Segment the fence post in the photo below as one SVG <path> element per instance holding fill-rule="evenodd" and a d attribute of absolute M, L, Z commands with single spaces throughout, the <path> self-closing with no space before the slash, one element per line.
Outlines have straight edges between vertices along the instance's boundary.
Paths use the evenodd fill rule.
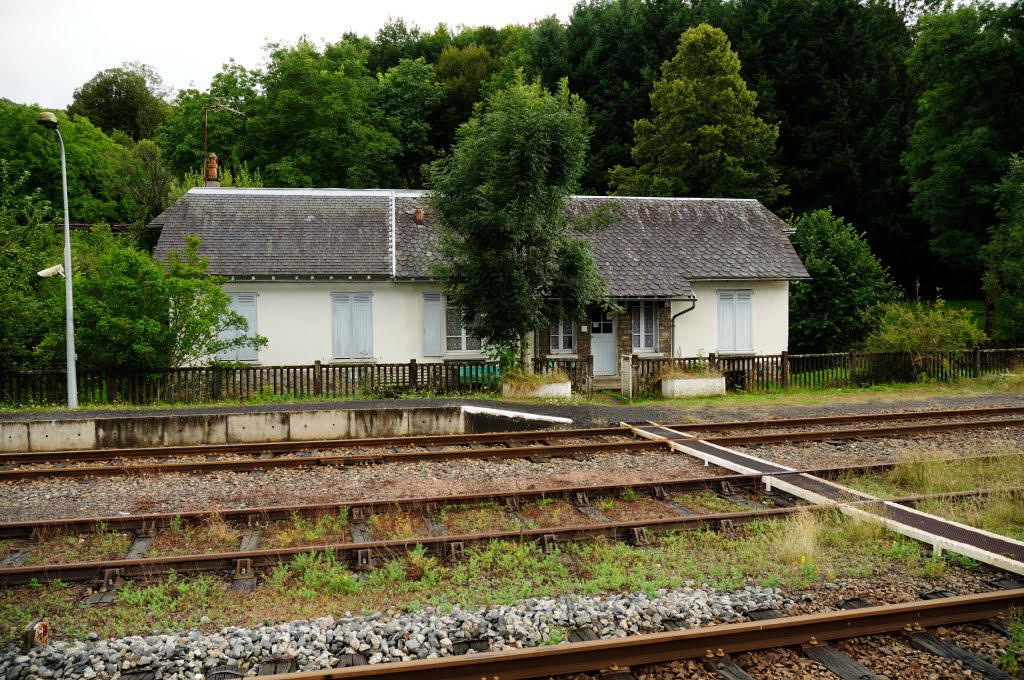
<path fill-rule="evenodd" d="M 417 364 L 415 358 L 411 358 L 409 364 L 409 388 L 412 390 L 416 390 L 418 385 Z"/>
<path fill-rule="evenodd" d="M 855 375 L 856 355 L 854 350 L 849 350 L 849 380 L 851 387 L 856 385 Z"/>
<path fill-rule="evenodd" d="M 220 401 L 222 397 L 223 369 L 219 365 L 213 367 L 213 379 L 211 399 L 213 401 Z"/>
<path fill-rule="evenodd" d="M 639 368 L 639 357 L 636 353 L 631 356 L 631 396 L 634 397 L 639 396 L 640 381 Z"/>
<path fill-rule="evenodd" d="M 716 353 L 713 352 L 708 354 L 708 365 L 709 371 L 714 371 L 718 369 L 718 363 Z"/>
<path fill-rule="evenodd" d="M 980 377 L 981 373 L 981 351 L 980 347 L 975 347 L 973 350 L 973 359 L 972 363 L 973 375 L 974 378 Z"/>
<path fill-rule="evenodd" d="M 322 396 L 323 387 L 322 382 L 322 365 L 320 360 L 316 360 L 314 364 L 313 383 L 313 390 L 314 396 L 318 397 Z"/>
<path fill-rule="evenodd" d="M 788 351 L 782 351 L 780 356 L 781 380 L 782 388 L 785 389 L 789 387 L 789 376 Z"/>

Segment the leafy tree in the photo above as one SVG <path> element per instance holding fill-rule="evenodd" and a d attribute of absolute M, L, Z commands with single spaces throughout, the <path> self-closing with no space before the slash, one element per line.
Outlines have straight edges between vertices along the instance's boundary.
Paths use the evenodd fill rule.
<path fill-rule="evenodd" d="M 698 21 L 701 2 L 684 3 L 673 0 L 581 0 L 574 8 L 562 42 L 568 71 L 560 72 L 554 63 L 551 71 L 541 73 L 546 83 L 551 84 L 559 78 L 568 76 L 573 91 L 588 103 L 588 117 L 593 127 L 592 147 L 582 182 L 588 190 L 603 194 L 608 189 L 608 170 L 616 165 L 629 165 L 633 136 L 631 126 L 634 121 L 649 117 L 651 112 L 649 94 L 664 62 L 673 56 L 681 32 Z"/>
<path fill-rule="evenodd" d="M 435 66 L 437 80 L 443 84 L 446 90 L 445 115 L 449 122 L 449 131 L 467 120 L 472 112 L 474 104 L 480 100 L 482 86 L 495 70 L 497 63 L 487 48 L 483 46 L 471 44 L 463 48 L 452 45 L 444 49 Z M 445 130 L 437 130 L 442 136 L 436 140 L 440 146 L 447 147 L 452 137 L 444 137 Z"/>
<path fill-rule="evenodd" d="M 800 353 L 835 352 L 848 350 L 864 341 L 872 326 L 867 314 L 879 304 L 896 302 L 898 294 L 885 268 L 873 254 L 864 236 L 828 208 L 801 215 L 790 222 L 795 229 L 790 239 L 811 277 L 811 281 L 794 283 L 790 289 L 790 313 L 789 340 L 792 351 Z"/>
<path fill-rule="evenodd" d="M 387 130 L 397 141 L 400 147 L 395 159 L 395 168 L 392 180 L 386 184 L 408 188 L 422 187 L 421 167 L 437 158 L 439 152 L 431 142 L 431 121 L 438 114 L 444 99 L 444 87 L 434 79 L 434 69 L 420 58 L 413 61 L 405 59 L 384 74 L 378 74 L 378 86 L 376 95 L 377 117 L 380 126 Z"/>
<path fill-rule="evenodd" d="M 204 119 L 206 123 L 207 149 L 217 154 L 222 168 L 235 168 L 247 158 L 245 150 L 247 121 L 254 101 L 258 98 L 259 74 L 230 60 L 213 78 L 209 90 L 204 92 L 194 89 L 179 90 L 170 117 L 159 127 L 156 140 L 173 171 L 180 175 L 188 172 L 203 171 Z"/>
<path fill-rule="evenodd" d="M 302 41 L 291 47 L 273 47 L 267 69 L 261 79 L 264 94 L 253 102 L 248 126 L 247 159 L 261 170 L 270 186 L 338 186 L 361 187 L 380 185 L 382 177 L 386 177 L 399 150 L 399 143 L 391 134 L 379 128 L 373 117 L 372 100 L 377 83 L 366 71 L 368 45 L 357 39 L 346 38 L 337 43 L 326 45 L 322 53 L 309 42 Z"/>
<path fill-rule="evenodd" d="M 388 20 L 377 32 L 368 57 L 368 67 L 371 73 L 385 73 L 390 69 L 396 66 L 403 60 L 414 60 L 422 56 L 422 32 L 416 24 L 406 24 L 405 20 L 401 18 Z"/>
<path fill-rule="evenodd" d="M 602 298 L 603 286 L 588 245 L 571 237 L 564 211 L 583 169 L 588 133 L 583 101 L 570 94 L 564 79 L 553 95 L 536 83 L 526 84 L 520 79 L 507 89 L 494 93 L 459 131 L 453 154 L 434 163 L 430 171 L 431 203 L 438 229 L 440 262 L 435 273 L 444 284 L 452 304 L 461 310 L 466 329 L 495 346 L 521 346 L 524 367 L 527 371 L 526 339 L 532 331 L 566 315 L 582 319 L 588 305 Z"/>
<path fill-rule="evenodd" d="M 15 175 L 7 161 L 0 159 L 0 370 L 14 370 L 34 367 L 35 363 L 32 350 L 41 340 L 47 328 L 49 310 L 45 304 L 42 289 L 49 282 L 37 276 L 36 272 L 61 261 L 62 246 L 59 228 L 50 205 L 37 190 L 30 192 L 28 172 Z M 60 301 L 63 305 L 63 285 Z M 57 318 L 63 322 L 63 314 Z"/>
<path fill-rule="evenodd" d="M 874 252 L 906 286 L 942 274 L 928 261 L 927 228 L 910 214 L 907 184 L 900 158 L 906 147 L 914 105 L 905 62 L 912 46 L 912 34 L 894 2 L 846 0 L 736 0 L 721 9 L 712 23 L 724 29 L 742 60 L 742 75 L 759 96 L 758 112 L 766 121 L 779 124 L 777 165 L 790 192 L 779 205 L 798 214 L 826 205 L 863 230 Z"/>
<path fill-rule="evenodd" d="M 206 275 L 206 263 L 198 254 L 198 239 L 188 238 L 184 255 L 172 254 L 166 264 L 155 261 L 126 238 L 113 236 L 106 227 L 74 235 L 75 332 L 79 366 L 83 369 L 156 370 L 212 361 L 220 351 L 236 347 L 265 345 L 265 338 L 247 335 L 247 323 L 243 317 L 229 309 L 229 298 L 220 287 L 223 280 Z M 55 365 L 60 365 L 65 341 L 64 327 L 52 328 L 35 350 Z M 54 313 L 63 300 L 54 298 L 49 301 Z"/>
<path fill-rule="evenodd" d="M 129 143 L 120 155 L 117 177 L 119 187 L 123 195 L 128 217 L 133 222 L 143 225 L 149 222 L 167 207 L 173 180 L 171 173 L 163 161 L 159 146 L 151 140 L 143 140 L 133 144 Z"/>
<path fill-rule="evenodd" d="M 108 135 L 119 129 L 136 140 L 153 138 L 157 128 L 168 112 L 166 103 L 161 99 L 160 78 L 149 66 L 137 63 L 124 63 L 120 68 L 108 69 L 100 72 L 75 91 L 73 101 L 68 110 L 69 115 L 86 117 Z"/>
<path fill-rule="evenodd" d="M 987 264 L 983 280 L 983 287 L 993 307 L 992 332 L 994 341 L 1004 345 L 1019 346 L 1024 342 L 1024 156 L 1015 153 L 1011 158 L 1009 170 L 996 188 L 998 198 L 997 211 L 1000 221 L 991 231 L 991 241 L 984 247 L 982 255 Z"/>
<path fill-rule="evenodd" d="M 939 14 L 924 16 L 920 23 L 920 35 L 908 60 L 910 75 L 921 90 L 917 118 L 903 162 L 910 178 L 913 211 L 930 226 L 932 252 L 960 273 L 959 288 L 973 290 L 983 267 L 979 252 L 995 220 L 993 190 L 1005 169 L 1005 159 L 1024 145 L 1024 128 L 1019 123 L 1019 113 L 1024 107 L 1024 83 L 1019 76 L 1024 70 L 1024 3 L 1018 2 L 1006 5 L 972 4 Z"/>
<path fill-rule="evenodd" d="M 662 67 L 662 79 L 655 84 L 651 97 L 654 119 L 636 121 L 636 143 L 632 151 L 637 168 L 616 167 L 611 173 L 611 183 L 617 193 L 631 195 L 730 197 L 752 197 L 769 204 L 786 191 L 778 182 L 779 172 L 771 163 L 779 126 L 769 125 L 755 115 L 756 94 L 750 91 L 739 74 L 740 63 L 725 34 L 719 29 L 703 24 L 682 34 L 676 56 Z"/>
<path fill-rule="evenodd" d="M 57 111 L 61 134 L 65 142 L 70 221 L 90 223 L 105 221 L 119 223 L 127 221 L 128 211 L 121 201 L 117 184 L 117 158 L 122 148 L 86 119 L 71 120 Z M 63 202 L 60 152 L 57 140 L 53 132 L 36 124 L 38 109 L 0 101 L 0 158 L 6 159 L 15 175 L 28 171 L 26 190 L 38 188 L 51 204 L 61 206 Z"/>

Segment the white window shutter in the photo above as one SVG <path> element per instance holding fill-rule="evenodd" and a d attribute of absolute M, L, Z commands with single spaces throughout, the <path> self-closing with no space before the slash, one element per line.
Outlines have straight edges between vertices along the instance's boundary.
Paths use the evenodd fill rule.
<path fill-rule="evenodd" d="M 719 337 L 718 344 L 720 351 L 731 351 L 736 349 L 736 337 L 734 305 L 734 293 L 731 291 L 719 291 L 718 298 L 718 333 Z"/>
<path fill-rule="evenodd" d="M 352 356 L 362 358 L 368 358 L 373 356 L 372 343 L 372 298 L 370 293 L 357 293 L 353 294 L 351 310 L 351 348 L 353 352 Z"/>
<path fill-rule="evenodd" d="M 351 325 L 351 295 L 344 293 L 332 293 L 332 349 L 334 358 L 347 358 L 352 357 L 349 339 L 349 329 Z"/>
<path fill-rule="evenodd" d="M 248 326 L 248 335 L 257 334 L 256 295 L 251 293 L 240 294 L 235 295 L 233 307 L 235 311 L 246 319 Z M 237 348 L 237 360 L 242 361 L 256 361 L 258 358 L 257 351 L 252 347 L 247 345 Z M 241 334 L 236 332 L 236 336 Z"/>
<path fill-rule="evenodd" d="M 442 293 L 423 293 L 423 354 L 430 357 L 443 356 L 444 313 Z"/>
<path fill-rule="evenodd" d="M 735 349 L 751 351 L 753 349 L 752 326 L 752 293 L 748 291 L 738 291 L 735 295 L 735 301 L 734 305 L 735 313 Z"/>

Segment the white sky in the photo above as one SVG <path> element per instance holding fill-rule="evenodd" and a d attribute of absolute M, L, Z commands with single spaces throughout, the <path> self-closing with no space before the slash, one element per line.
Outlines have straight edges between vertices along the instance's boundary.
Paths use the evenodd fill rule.
<path fill-rule="evenodd" d="M 389 18 L 402 18 L 426 31 L 443 22 L 453 29 L 460 24 L 502 26 L 512 23 L 525 24 L 552 14 L 566 22 L 575 0 L 521 0 L 498 2 L 491 0 L 361 0 L 209 0 L 205 2 L 154 2 L 147 0 L 0 0 L 0 96 L 18 103 L 62 109 L 70 104 L 75 90 L 103 69 L 118 67 L 124 62 L 139 61 L 156 69 L 168 87 L 207 89 L 211 79 L 230 58 L 251 69 L 263 63 L 263 46 L 268 42 L 294 42 L 303 35 L 313 40 L 333 42 L 349 31 L 372 38 Z"/>

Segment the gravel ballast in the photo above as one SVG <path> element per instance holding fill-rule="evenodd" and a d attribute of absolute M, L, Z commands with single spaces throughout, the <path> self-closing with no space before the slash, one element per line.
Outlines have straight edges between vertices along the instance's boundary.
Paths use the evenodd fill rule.
<path fill-rule="evenodd" d="M 474 642 L 487 651 L 531 647 L 563 639 L 570 630 L 589 627 L 602 637 L 611 638 L 665 631 L 664 621 L 681 621 L 690 627 L 738 620 L 745 612 L 766 607 L 781 608 L 788 604 L 778 589 L 753 587 L 723 593 L 690 586 L 672 590 L 659 590 L 653 599 L 642 593 L 589 597 L 532 598 L 513 605 L 467 610 L 456 607 L 446 613 L 430 607 L 392 617 L 328 617 L 250 629 L 230 627 L 210 636 L 197 632 L 130 637 L 110 640 L 60 641 L 26 654 L 11 648 L 0 658 L 0 676 L 9 680 L 51 679 L 90 680 L 97 678 L 114 680 L 128 670 L 150 670 L 166 680 L 192 680 L 218 666 L 233 665 L 244 671 L 256 669 L 262 660 L 278 657 L 295 657 L 299 670 L 316 670 L 334 667 L 342 655 L 360 653 L 372 664 L 449 656 L 463 643 Z"/>

